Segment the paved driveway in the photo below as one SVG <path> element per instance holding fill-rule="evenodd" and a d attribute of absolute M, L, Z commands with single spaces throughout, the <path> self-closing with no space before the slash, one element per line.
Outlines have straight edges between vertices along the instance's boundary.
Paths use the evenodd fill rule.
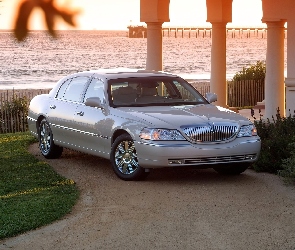
<path fill-rule="evenodd" d="M 249 170 L 239 176 L 225 176 L 219 175 L 212 170 L 180 170 L 166 169 L 156 170 L 151 173 L 146 181 L 138 182 L 125 182 L 118 179 L 111 170 L 110 163 L 106 160 L 67 150 L 59 160 L 48 160 L 56 171 L 67 177 L 75 180 L 81 192 L 81 197 L 71 213 L 61 220 L 37 230 L 0 242 L 0 249 L 32 250 L 37 249 L 73 250 L 78 249 L 170 249 L 204 249 L 208 250 L 223 249 L 229 250 L 254 249 L 295 250 L 295 188 L 284 186 L 282 181 L 276 176 L 268 174 L 259 173 Z M 30 150 L 35 156 L 40 157 L 36 144 L 31 146 Z"/>

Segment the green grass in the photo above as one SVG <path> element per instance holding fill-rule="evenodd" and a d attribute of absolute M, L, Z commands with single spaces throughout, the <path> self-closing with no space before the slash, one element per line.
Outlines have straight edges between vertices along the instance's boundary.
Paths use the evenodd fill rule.
<path fill-rule="evenodd" d="M 78 197 L 78 191 L 74 181 L 65 178 L 56 173 L 47 163 L 41 162 L 27 152 L 27 146 L 36 140 L 28 133 L 17 133 L 15 134 L 4 134 L 0 135 L 0 225 L 0 239 L 14 236 L 50 223 L 60 218 L 70 212 Z"/>

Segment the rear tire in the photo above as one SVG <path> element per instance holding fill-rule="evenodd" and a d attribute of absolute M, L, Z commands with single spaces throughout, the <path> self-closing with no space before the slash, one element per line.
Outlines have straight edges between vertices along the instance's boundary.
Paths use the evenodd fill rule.
<path fill-rule="evenodd" d="M 38 133 L 39 141 L 39 146 L 41 153 L 44 157 L 48 159 L 52 159 L 59 158 L 61 155 L 63 151 L 63 148 L 54 144 L 53 137 L 53 135 L 49 124 L 45 118 L 41 121 L 39 128 L 39 135 Z"/>
<path fill-rule="evenodd" d="M 138 162 L 137 155 L 134 143 L 130 135 L 128 134 L 122 134 L 116 138 L 113 144 L 111 149 L 110 160 L 114 171 L 117 176 L 121 179 L 127 181 L 138 180 L 142 180 L 146 178 L 148 174 L 145 169 L 139 166 Z"/>
<path fill-rule="evenodd" d="M 222 164 L 217 167 L 214 167 L 213 169 L 220 174 L 227 175 L 238 175 L 242 173 L 247 170 L 251 163 L 229 163 L 231 164 L 226 164 L 222 165 Z"/>

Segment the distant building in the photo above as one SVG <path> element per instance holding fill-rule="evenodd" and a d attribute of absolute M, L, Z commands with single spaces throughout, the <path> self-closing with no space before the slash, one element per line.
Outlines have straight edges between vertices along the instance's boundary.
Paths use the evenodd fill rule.
<path fill-rule="evenodd" d="M 147 28 L 144 26 L 131 26 L 131 25 L 127 27 L 129 30 L 129 35 L 128 33 L 129 38 L 147 38 Z"/>

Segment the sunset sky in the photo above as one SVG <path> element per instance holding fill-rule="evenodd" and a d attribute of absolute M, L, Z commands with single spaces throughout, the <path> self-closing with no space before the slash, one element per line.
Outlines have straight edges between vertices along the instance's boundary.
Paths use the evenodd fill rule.
<path fill-rule="evenodd" d="M 136 25 L 140 24 L 140 0 L 55 0 L 62 6 L 69 6 L 69 9 L 81 9 L 82 11 L 76 19 L 78 25 L 77 29 L 118 30 L 126 30 L 128 25 Z M 206 0 L 170 0 L 170 22 L 163 23 L 163 26 L 210 26 L 210 23 L 206 23 Z M 233 0 L 233 22 L 227 25 L 234 27 L 234 26 L 255 27 L 264 26 L 261 22 L 262 14 L 262 5 L 261 0 Z M 11 29 L 14 20 L 13 15 L 16 11 L 16 7 L 20 0 L 3 0 L 0 4 L 0 29 Z M 38 11 L 35 11 L 32 16 L 30 29 L 44 29 L 44 25 L 40 17 Z M 70 27 L 61 23 L 56 29 L 69 29 Z"/>

